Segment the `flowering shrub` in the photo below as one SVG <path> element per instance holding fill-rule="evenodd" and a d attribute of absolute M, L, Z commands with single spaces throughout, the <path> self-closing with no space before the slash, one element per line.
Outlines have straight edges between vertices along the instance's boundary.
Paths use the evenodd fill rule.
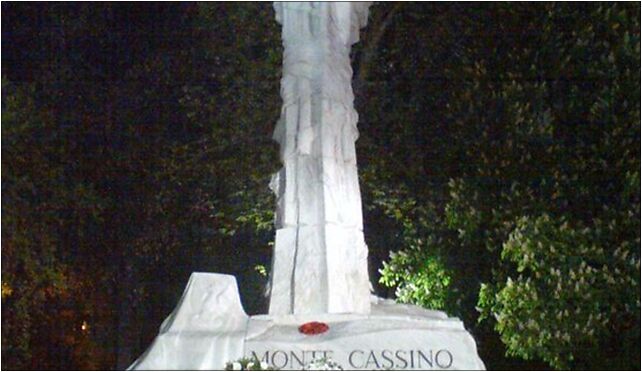
<path fill-rule="evenodd" d="M 325 371 L 338 370 L 343 370 L 342 366 L 336 362 L 328 358 L 318 358 L 313 360 L 304 367 L 304 370 L 321 370 Z"/>
<path fill-rule="evenodd" d="M 605 248 L 599 245 L 600 237 L 594 230 L 570 226 L 566 221 L 561 221 L 545 215 L 535 219 L 523 217 L 503 247 L 502 258 L 515 264 L 518 274 L 495 286 L 483 285 L 480 295 L 479 306 L 483 316 L 494 316 L 497 329 L 510 354 L 526 358 L 541 357 L 556 368 L 566 369 L 573 365 L 579 345 L 596 348 L 598 340 L 607 338 L 616 329 L 626 329 L 626 320 L 637 318 L 639 323 L 640 296 L 639 292 L 640 258 L 635 252 L 635 247 L 627 241 Z"/>
<path fill-rule="evenodd" d="M 256 358 L 243 358 L 232 362 L 228 362 L 225 367 L 225 370 L 244 371 L 251 371 L 272 370 L 276 370 L 271 367 L 265 362 L 258 361 Z"/>

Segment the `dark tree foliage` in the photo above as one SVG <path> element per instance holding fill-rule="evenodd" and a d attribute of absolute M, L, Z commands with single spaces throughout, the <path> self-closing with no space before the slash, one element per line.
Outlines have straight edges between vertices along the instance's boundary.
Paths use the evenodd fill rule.
<path fill-rule="evenodd" d="M 423 106 L 397 107 L 400 111 L 417 109 L 426 114 L 426 126 L 416 126 L 400 146 L 386 144 L 389 138 L 402 138 L 412 127 L 399 125 L 392 136 L 381 136 L 387 152 L 399 151 L 394 158 L 403 160 L 395 167 L 382 166 L 371 173 L 390 176 L 385 169 L 407 172 L 402 177 L 391 176 L 393 183 L 376 198 L 403 227 L 405 246 L 384 264 L 382 283 L 396 287 L 396 295 L 403 301 L 443 307 L 462 316 L 482 340 L 479 345 L 485 360 L 494 360 L 484 336 L 490 325 L 499 333 L 509 355 L 546 361 L 551 367 L 587 369 L 639 369 L 640 321 L 640 105 L 640 69 L 639 6 L 630 4 L 594 4 L 582 6 L 563 4 L 499 4 L 466 6 L 446 21 L 464 31 L 440 38 L 450 49 L 450 55 L 458 58 L 435 69 L 442 75 L 429 80 L 423 88 L 434 94 L 428 99 L 413 91 L 403 102 L 424 99 Z M 393 67 L 408 60 L 391 58 L 376 65 Z M 439 17 L 429 22 L 432 36 L 440 34 Z M 423 164 L 425 173 L 413 173 L 409 164 Z M 414 146 L 420 140 L 436 136 L 440 139 Z M 415 79 L 422 80 L 421 69 L 412 68 Z M 481 312 L 481 324 L 475 325 L 476 309 Z M 403 42 L 418 44 L 415 28 L 412 39 Z M 402 112 L 393 112 L 392 117 L 403 118 Z M 392 76 L 405 75 L 405 68 Z M 425 200 L 417 200 L 425 189 Z M 386 182 L 374 182 L 381 189 Z M 398 188 L 400 178 L 406 188 Z M 437 81 L 446 84 L 438 90 Z M 417 62 L 412 55 L 407 63 Z"/>
<path fill-rule="evenodd" d="M 475 337 L 487 368 L 640 369 L 640 72 L 639 4 L 567 4 L 383 3 L 372 6 L 369 24 L 353 50 L 354 84 L 361 136 L 357 144 L 371 274 L 377 293 L 460 316 Z M 280 110 L 279 84 L 281 63 L 280 29 L 269 4 L 213 3 L 2 3 L 2 366 L 11 369 L 124 369 L 151 343 L 163 318 L 170 313 L 193 270 L 236 274 L 248 313 L 265 312 L 264 286 L 271 255 L 273 198 L 267 187 L 270 174 L 278 169 L 277 148 L 270 138 Z"/>

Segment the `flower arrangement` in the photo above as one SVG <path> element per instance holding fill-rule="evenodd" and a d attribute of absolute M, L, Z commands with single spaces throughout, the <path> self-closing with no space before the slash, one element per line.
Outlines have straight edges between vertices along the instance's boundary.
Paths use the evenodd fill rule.
<path fill-rule="evenodd" d="M 329 326 L 325 323 L 313 321 L 314 322 L 309 322 L 301 325 L 298 329 L 301 333 L 308 335 L 314 335 L 323 333 L 329 330 Z"/>
<path fill-rule="evenodd" d="M 330 371 L 343 370 L 342 366 L 336 362 L 328 358 L 318 358 L 313 360 L 304 367 L 304 370 L 313 370 Z"/>
<path fill-rule="evenodd" d="M 226 363 L 225 370 L 232 371 L 252 371 L 275 370 L 271 367 L 265 362 L 258 361 L 256 358 L 242 358 L 236 361 Z"/>

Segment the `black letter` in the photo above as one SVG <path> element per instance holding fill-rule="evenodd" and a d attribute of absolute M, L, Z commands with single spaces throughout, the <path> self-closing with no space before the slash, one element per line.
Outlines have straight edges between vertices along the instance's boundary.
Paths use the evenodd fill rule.
<path fill-rule="evenodd" d="M 298 355 L 297 357 L 294 351 L 290 351 L 290 368 L 292 368 L 294 369 L 293 365 L 292 365 L 295 359 L 296 359 L 299 364 L 299 368 L 296 369 L 303 369 L 305 357 L 304 356 L 305 352 L 303 350 L 302 352 L 302 356 L 303 360 L 299 359 Z"/>
<path fill-rule="evenodd" d="M 278 369 L 282 369 L 287 365 L 288 361 L 288 356 L 284 351 L 278 350 L 274 352 L 272 356 L 272 365 L 273 367 Z M 275 363 L 275 358 L 279 352 L 280 353 L 283 355 L 283 364 L 280 365 L 280 366 Z"/>
<path fill-rule="evenodd" d="M 421 350 L 417 350 L 418 354 L 418 368 L 421 369 L 422 367 L 421 363 L 421 359 L 422 359 L 427 362 L 431 369 L 433 366 L 433 354 L 431 349 L 430 352 L 430 360 L 426 358 L 426 357 L 422 352 Z"/>
<path fill-rule="evenodd" d="M 388 365 L 384 364 L 383 367 L 385 369 L 392 369 L 394 365 L 392 358 L 391 360 L 392 352 L 392 351 L 383 349 L 381 353 L 383 359 L 391 364 Z M 387 352 L 391 355 L 387 357 L 386 353 Z"/>
<path fill-rule="evenodd" d="M 376 358 L 374 351 L 371 350 L 365 365 L 365 366 L 368 370 L 370 368 L 368 367 L 370 363 L 373 363 L 376 365 L 377 369 L 381 368 L 380 367 Z M 371 362 L 371 358 L 373 361 Z"/>
<path fill-rule="evenodd" d="M 396 365 L 396 368 L 404 369 L 407 368 L 408 364 L 407 360 L 401 356 L 400 357 L 400 353 L 406 354 L 404 350 L 397 350 L 395 354 L 395 355 L 399 361 L 400 360 L 404 362 L 404 366 Z"/>
<path fill-rule="evenodd" d="M 438 367 L 439 367 L 443 369 L 449 368 L 452 365 L 453 361 L 453 357 L 451 353 L 447 350 L 445 349 L 441 349 L 443 350 L 439 350 L 435 355 L 435 361 Z M 448 354 L 449 361 L 447 365 L 442 365 L 439 360 L 439 357 L 442 351 Z"/>
<path fill-rule="evenodd" d="M 269 363 L 269 351 L 265 351 L 263 358 L 259 359 L 255 352 L 256 351 L 252 351 L 252 355 L 254 359 L 258 360 L 261 362 Z"/>
<path fill-rule="evenodd" d="M 364 353 L 363 351 L 359 350 L 354 350 L 350 353 L 349 358 L 349 364 L 350 364 L 352 368 L 360 369 L 364 366 L 358 366 L 354 365 L 354 364 L 352 360 L 353 355 L 358 352 L 362 354 Z"/>

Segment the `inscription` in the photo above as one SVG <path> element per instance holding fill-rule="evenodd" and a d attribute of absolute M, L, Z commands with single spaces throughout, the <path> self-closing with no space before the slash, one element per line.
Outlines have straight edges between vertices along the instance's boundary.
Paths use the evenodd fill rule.
<path fill-rule="evenodd" d="M 301 369 L 314 359 L 323 358 L 331 359 L 344 366 L 353 369 L 376 370 L 405 369 L 448 369 L 452 367 L 454 359 L 453 355 L 448 349 L 431 350 L 392 350 L 388 349 L 370 350 L 355 349 L 346 353 L 336 353 L 332 350 L 268 350 L 260 352 L 252 351 L 250 356 L 268 364 L 277 369 Z"/>

